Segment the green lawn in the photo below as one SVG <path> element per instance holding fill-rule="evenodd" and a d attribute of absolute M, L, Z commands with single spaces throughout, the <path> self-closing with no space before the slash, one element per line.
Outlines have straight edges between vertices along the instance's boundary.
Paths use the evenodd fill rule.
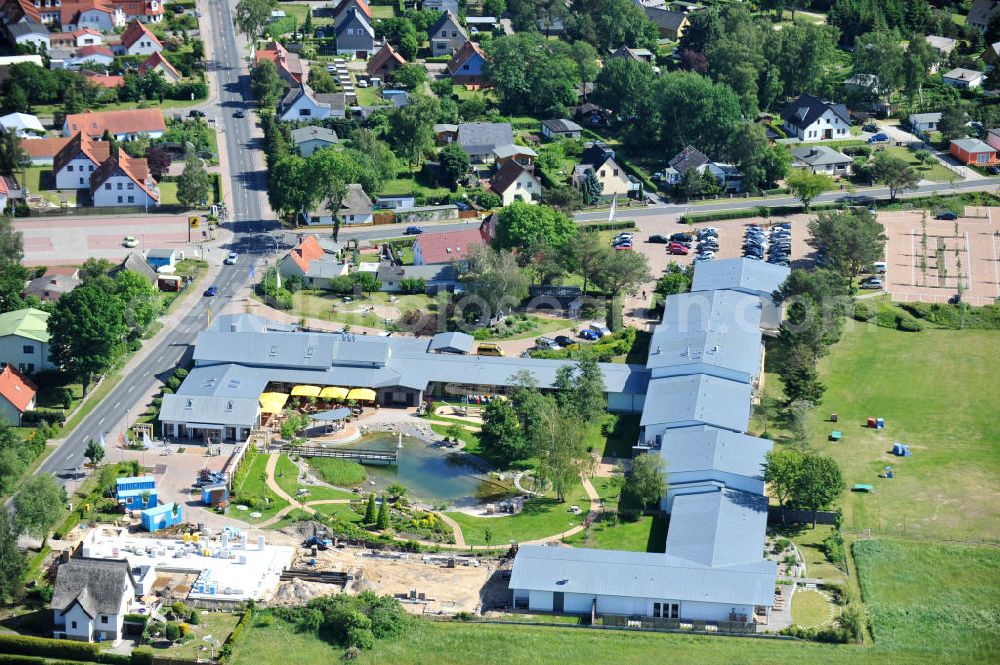
<path fill-rule="evenodd" d="M 661 553 L 665 552 L 666 536 L 666 520 L 655 519 L 652 517 L 644 516 L 633 522 L 604 520 L 598 521 L 586 531 L 566 538 L 564 542 L 575 547 Z"/>
<path fill-rule="evenodd" d="M 357 495 L 349 492 L 328 487 L 307 485 L 303 485 L 298 482 L 299 468 L 283 453 L 277 463 L 275 471 L 275 479 L 278 485 L 288 494 L 303 502 L 332 499 L 356 499 Z M 297 494 L 300 489 L 306 489 L 308 494 L 301 496 Z"/>
<path fill-rule="evenodd" d="M 566 494 L 566 502 L 559 502 L 551 497 L 536 498 L 526 501 L 523 512 L 515 515 L 500 517 L 478 517 L 459 512 L 445 513 L 462 527 L 465 543 L 473 545 L 487 545 L 484 538 L 485 528 L 489 527 L 493 534 L 491 544 L 501 546 L 513 541 L 522 542 L 554 535 L 561 533 L 581 524 L 589 509 L 589 501 L 581 484 L 577 482 Z M 578 505 L 582 512 L 576 516 L 567 511 L 571 505 Z"/>
<path fill-rule="evenodd" d="M 954 172 L 936 160 L 935 160 L 930 167 L 923 166 L 916 158 L 914 152 L 904 147 L 894 147 L 885 147 L 885 151 L 894 156 L 903 159 L 916 169 L 921 179 L 925 179 L 937 182 L 949 182 L 951 178 L 955 176 Z"/>
<path fill-rule="evenodd" d="M 831 604 L 824 595 L 814 590 L 798 589 L 792 597 L 791 606 L 793 623 L 803 627 L 811 627 L 818 626 L 828 623 L 831 619 Z"/>
<path fill-rule="evenodd" d="M 842 500 L 845 528 L 850 531 L 868 529 L 888 534 L 909 534 L 940 539 L 1000 539 L 1000 484 L 996 480 L 1000 471 L 1000 421 L 996 408 L 996 386 L 1000 374 L 999 333 L 995 331 L 958 331 L 928 330 L 915 334 L 849 322 L 843 338 L 819 364 L 822 381 L 828 388 L 821 404 L 812 414 L 812 440 L 820 452 L 833 456 L 840 464 L 846 484 L 867 483 L 875 485 L 875 494 L 847 493 Z M 904 458 L 890 455 L 894 440 L 909 444 L 914 456 Z M 885 430 L 866 429 L 866 417 L 885 417 Z M 831 428 L 844 432 L 840 444 L 825 441 Z M 886 464 L 893 467 L 896 477 L 889 481 L 878 477 Z M 830 413 L 839 413 L 837 425 L 825 421 Z M 769 391 L 779 386 L 777 381 L 768 382 Z"/>
<path fill-rule="evenodd" d="M 324 481 L 332 485 L 344 487 L 353 487 L 361 485 L 367 477 L 367 473 L 364 467 L 356 461 L 332 458 L 310 458 L 308 463 Z"/>
<path fill-rule="evenodd" d="M 568 663 L 612 662 L 616 665 L 644 665 L 668 659 L 673 663 L 690 663 L 700 665 L 751 665 L 792 662 L 796 665 L 905 665 L 919 663 L 947 664 L 972 662 L 966 657 L 940 656 L 932 658 L 915 651 L 788 641 L 568 628 L 447 622 L 414 619 L 411 629 L 398 638 L 377 643 L 374 649 L 362 652 L 355 662 L 361 665 L 466 665 L 471 662 L 481 665 L 564 665 Z M 339 662 L 344 651 L 308 633 L 298 632 L 290 625 L 276 621 L 270 626 L 252 626 L 230 660 L 235 665 L 285 665 L 293 652 L 296 662 Z"/>
<path fill-rule="evenodd" d="M 373 18 L 377 19 L 392 18 L 395 16 L 395 7 L 388 5 L 373 5 L 369 8 L 371 9 Z"/>
<path fill-rule="evenodd" d="M 269 456 L 265 454 L 258 454 L 254 459 L 241 485 L 234 487 L 233 492 L 236 499 L 231 502 L 228 514 L 233 517 L 252 524 L 261 522 L 270 518 L 288 504 L 285 500 L 278 497 L 266 486 L 265 478 L 266 474 L 266 467 Z M 270 499 L 267 508 L 253 508 L 241 512 L 234 507 L 240 503 L 239 496 L 261 499 L 265 497 Z M 255 518 L 249 516 L 255 512 L 261 513 L 261 517 Z"/>
<path fill-rule="evenodd" d="M 361 87 L 355 86 L 355 91 L 357 95 L 357 103 L 361 106 L 367 106 L 388 105 L 388 102 L 384 100 L 381 94 L 380 88 L 366 87 Z"/>
<path fill-rule="evenodd" d="M 488 334 L 483 337 L 476 336 L 477 341 L 508 341 L 533 338 L 569 328 L 573 328 L 577 325 L 577 321 L 568 319 L 546 316 L 527 315 L 527 320 L 531 324 L 520 331 L 512 334 Z M 519 325 L 523 320 L 516 316 L 507 319 L 515 329 L 523 326 Z M 490 332 L 495 331 L 491 327 Z"/>
<path fill-rule="evenodd" d="M 846 580 L 844 572 L 828 561 L 822 547 L 822 543 L 834 530 L 833 525 L 819 525 L 814 529 L 809 525 L 789 523 L 783 527 L 779 524 L 771 526 L 776 532 L 794 542 L 806 562 L 807 577 L 814 578 L 819 578 L 832 582 L 842 582 Z"/>
<path fill-rule="evenodd" d="M 65 190 L 43 189 L 43 185 L 47 187 L 54 187 L 52 170 L 51 166 L 32 166 L 25 169 L 24 185 L 28 190 L 30 196 L 40 196 L 51 203 L 59 205 L 64 201 L 70 206 L 76 206 L 78 190 Z"/>
<path fill-rule="evenodd" d="M 294 293 L 292 298 L 293 306 L 288 313 L 294 316 L 337 322 L 349 325 L 382 329 L 386 328 L 385 319 L 376 312 L 365 311 L 370 307 L 384 307 L 394 311 L 380 312 L 393 321 L 409 310 L 420 310 L 426 312 L 435 312 L 437 308 L 436 299 L 423 294 L 407 295 L 376 292 L 364 298 L 352 296 L 352 302 L 345 302 L 342 296 L 336 296 L 327 292 L 315 290 L 305 290 Z M 392 297 L 396 297 L 395 303 L 388 300 Z"/>
<path fill-rule="evenodd" d="M 155 656 L 159 657 L 194 660 L 195 659 L 208 659 L 211 655 L 211 651 L 203 637 L 210 636 L 221 644 L 233 630 L 241 615 L 234 613 L 212 612 L 199 612 L 200 623 L 196 625 L 189 624 L 192 638 L 183 643 L 174 645 L 167 649 L 154 649 Z"/>
<path fill-rule="evenodd" d="M 1000 551 L 993 548 L 952 545 L 941 545 L 893 540 L 866 540 L 856 542 L 853 549 L 863 598 L 870 616 L 870 624 L 876 646 L 889 649 L 912 649 L 935 659 L 957 657 L 967 662 L 994 662 L 1000 650 L 1000 589 L 996 574 L 1000 566 Z"/>

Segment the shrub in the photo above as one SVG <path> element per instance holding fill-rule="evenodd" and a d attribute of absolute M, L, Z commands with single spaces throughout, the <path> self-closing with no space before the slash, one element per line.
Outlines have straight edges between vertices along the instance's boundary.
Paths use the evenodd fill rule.
<path fill-rule="evenodd" d="M 193 610 L 190 614 L 188 618 L 188 623 L 192 625 L 200 625 L 200 615 L 197 610 Z"/>
<path fill-rule="evenodd" d="M 60 640 L 17 635 L 0 635 L 0 653 L 51 658 L 75 660 L 87 662 L 97 662 L 100 650 L 97 644 L 77 642 L 70 640 Z"/>
<path fill-rule="evenodd" d="M 152 650 L 144 647 L 134 649 L 132 652 L 131 659 L 132 665 L 153 665 L 154 659 L 154 654 Z"/>
<path fill-rule="evenodd" d="M 855 302 L 853 310 L 853 318 L 858 321 L 869 322 L 873 317 L 873 311 L 866 302 Z"/>
<path fill-rule="evenodd" d="M 61 409 L 53 409 L 40 408 L 26 411 L 22 414 L 21 421 L 22 426 L 28 427 L 61 422 L 65 417 L 65 411 Z"/>
<path fill-rule="evenodd" d="M 174 376 L 182 380 L 188 376 L 189 372 L 186 368 L 179 367 L 174 370 L 173 376 Z"/>
<path fill-rule="evenodd" d="M 181 383 L 181 379 L 175 375 L 168 378 L 165 384 L 167 387 L 173 391 L 176 391 L 179 387 Z"/>
<path fill-rule="evenodd" d="M 171 621 L 166 624 L 164 631 L 164 634 L 167 640 L 173 642 L 180 638 L 181 634 L 181 630 L 176 622 Z"/>
<path fill-rule="evenodd" d="M 826 557 L 831 563 L 838 564 L 844 560 L 844 542 L 840 533 L 835 531 L 823 541 L 823 550 Z"/>

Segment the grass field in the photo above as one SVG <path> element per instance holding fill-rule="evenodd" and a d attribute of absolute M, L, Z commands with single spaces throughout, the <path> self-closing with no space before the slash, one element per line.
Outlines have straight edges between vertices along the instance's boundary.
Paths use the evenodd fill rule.
<path fill-rule="evenodd" d="M 277 483 L 285 492 L 301 501 L 310 501 L 332 499 L 354 499 L 358 497 L 350 492 L 327 487 L 307 485 L 303 485 L 298 482 L 299 468 L 283 453 L 277 462 L 275 470 L 275 479 Z M 301 489 L 307 490 L 308 494 L 299 497 L 297 492 Z"/>
<path fill-rule="evenodd" d="M 363 466 L 356 461 L 332 458 L 317 458 L 308 459 L 308 463 L 324 481 L 332 485 L 343 487 L 352 487 L 362 484 L 367 477 L 367 473 Z"/>
<path fill-rule="evenodd" d="M 928 167 L 922 165 L 916 158 L 914 152 L 904 147 L 889 147 L 884 150 L 897 158 L 901 158 L 915 168 L 920 178 L 938 182 L 948 182 L 955 173 L 936 160 Z"/>
<path fill-rule="evenodd" d="M 266 509 L 256 508 L 244 511 L 238 511 L 235 506 L 240 504 L 239 498 L 235 499 L 229 509 L 231 515 L 252 524 L 267 520 L 289 504 L 284 500 L 279 498 L 267 487 L 264 479 L 266 474 L 266 467 L 269 456 L 265 454 L 258 454 L 252 462 L 250 468 L 241 485 L 234 488 L 233 494 L 237 497 L 241 496 L 262 498 L 267 496 L 270 500 Z M 254 518 L 250 517 L 250 513 L 259 512 L 262 517 Z"/>
<path fill-rule="evenodd" d="M 798 589 L 793 596 L 791 604 L 792 618 L 795 624 L 804 627 L 812 627 L 827 624 L 831 619 L 831 604 L 821 593 L 811 590 Z"/>
<path fill-rule="evenodd" d="M 968 657 L 948 656 L 929 657 L 925 654 L 907 651 L 889 651 L 876 647 L 862 647 L 802 642 L 669 634 L 636 633 L 541 626 L 523 626 L 441 622 L 415 619 L 412 628 L 400 638 L 379 643 L 354 661 L 360 665 L 466 665 L 471 662 L 481 665 L 564 665 L 568 663 L 612 662 L 616 665 L 644 665 L 668 658 L 670 662 L 703 665 L 754 665 L 776 663 L 793 663 L 797 665 L 904 665 L 922 663 L 938 665 L 973 662 Z M 293 652 L 295 662 L 338 662 L 344 651 L 307 633 L 296 632 L 291 626 L 276 622 L 269 626 L 253 626 L 237 649 L 231 662 L 235 665 L 285 665 Z"/>
<path fill-rule="evenodd" d="M 821 378 L 827 389 L 821 406 L 813 412 L 813 441 L 820 452 L 833 456 L 839 463 L 848 486 L 858 483 L 875 484 L 875 494 L 846 494 L 842 500 L 847 531 L 869 529 L 888 534 L 906 533 L 941 539 L 973 539 L 996 540 L 1000 537 L 1000 485 L 995 481 L 1000 470 L 1000 420 L 996 413 L 996 390 L 1000 359 L 996 352 L 1000 334 L 989 331 L 931 331 L 908 333 L 882 328 L 849 324 L 841 340 L 820 363 Z M 890 454 L 894 440 L 909 444 L 914 454 L 906 459 Z M 865 428 L 866 417 L 886 418 L 884 431 Z M 844 439 L 837 445 L 825 442 L 830 429 L 842 430 Z M 885 481 L 878 476 L 886 465 L 894 467 L 895 479 Z M 824 421 L 831 412 L 840 414 L 837 425 Z"/>
<path fill-rule="evenodd" d="M 661 553 L 665 552 L 666 536 L 666 520 L 644 516 L 633 522 L 621 521 L 615 523 L 609 520 L 601 520 L 594 523 L 589 530 L 566 538 L 564 542 L 575 547 Z"/>
<path fill-rule="evenodd" d="M 1000 567 L 1000 552 L 993 548 L 919 543 L 893 540 L 866 540 L 855 543 L 853 549 L 864 601 L 870 616 L 870 624 L 876 647 L 893 650 L 909 649 L 936 658 L 956 657 L 965 662 L 994 662 L 1000 650 L 1000 587 L 997 583 L 996 572 Z"/>
<path fill-rule="evenodd" d="M 385 329 L 385 317 L 393 320 L 406 311 L 417 309 L 427 312 L 436 312 L 436 302 L 430 297 L 423 294 L 411 295 L 394 295 L 398 299 L 394 302 L 389 301 L 391 294 L 376 292 L 365 298 L 355 298 L 353 302 L 345 303 L 342 297 L 320 291 L 311 290 L 296 292 L 293 296 L 293 306 L 289 313 L 294 316 L 337 322 L 351 325 Z M 378 313 L 364 311 L 373 306 L 380 308 Z M 388 317 L 379 316 L 387 313 L 392 315 Z"/>
<path fill-rule="evenodd" d="M 493 534 L 491 545 L 504 545 L 512 541 L 523 542 L 561 533 L 581 524 L 588 510 L 589 501 L 581 484 L 577 483 L 566 492 L 567 499 L 563 504 L 550 497 L 532 499 L 526 502 L 522 513 L 501 517 L 478 517 L 459 512 L 445 513 L 461 526 L 467 544 L 487 544 L 484 538 L 485 528 L 489 527 Z M 582 511 L 578 516 L 567 511 L 571 505 L 578 505 Z"/>
<path fill-rule="evenodd" d="M 195 660 L 199 658 L 206 659 L 210 657 L 211 653 L 202 637 L 210 636 L 221 644 L 232 631 L 241 615 L 233 613 L 213 612 L 201 612 L 199 616 L 201 622 L 197 625 L 190 625 L 192 639 L 180 644 L 176 644 L 167 649 L 154 649 L 155 656 L 160 657 Z"/>

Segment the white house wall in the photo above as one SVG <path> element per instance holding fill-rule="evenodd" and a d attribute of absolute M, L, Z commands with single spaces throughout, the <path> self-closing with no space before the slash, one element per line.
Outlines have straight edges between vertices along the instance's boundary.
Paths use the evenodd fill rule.
<path fill-rule="evenodd" d="M 129 177 L 122 175 L 112 175 L 94 192 L 93 199 L 94 207 L 101 207 L 147 205 L 152 206 L 157 204 L 151 197 Z"/>
<path fill-rule="evenodd" d="M 55 182 L 57 189 L 90 189 L 90 176 L 97 167 L 89 158 L 79 156 L 70 161 L 69 163 L 56 173 Z"/>
<path fill-rule="evenodd" d="M 16 335 L 0 336 L 0 361 L 10 364 L 23 372 L 35 372 L 55 368 L 49 358 L 49 344 Z M 26 353 L 24 349 L 30 346 L 32 353 Z M 30 364 L 34 369 L 28 368 Z"/>
<path fill-rule="evenodd" d="M 528 591 L 529 603 L 529 609 L 540 611 L 552 611 L 553 607 L 553 593 L 551 592 L 530 590 Z"/>

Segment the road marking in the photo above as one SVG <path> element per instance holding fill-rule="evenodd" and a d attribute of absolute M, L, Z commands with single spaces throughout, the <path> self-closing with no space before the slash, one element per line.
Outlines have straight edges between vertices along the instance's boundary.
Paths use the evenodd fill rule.
<path fill-rule="evenodd" d="M 973 269 L 971 253 L 971 248 L 968 231 L 966 231 L 965 234 L 967 260 L 968 264 L 967 273 L 967 288 L 971 290 L 973 283 L 973 275 L 972 271 Z M 961 275 L 959 275 L 959 279 L 961 279 Z"/>
<path fill-rule="evenodd" d="M 916 278 L 915 274 L 916 268 L 916 229 L 911 227 L 911 284 L 916 286 Z"/>
<path fill-rule="evenodd" d="M 120 402 L 117 402 L 113 405 L 113 409 L 118 409 L 120 405 Z"/>
<path fill-rule="evenodd" d="M 129 393 L 133 392 L 134 389 L 134 385 L 133 385 L 129 387 L 128 391 Z"/>
<path fill-rule="evenodd" d="M 163 356 L 162 354 L 158 357 L 157 362 L 162 362 L 164 359 L 164 355 Z"/>
<path fill-rule="evenodd" d="M 103 418 L 98 421 L 98 425 L 102 425 L 105 422 L 106 418 Z"/>

